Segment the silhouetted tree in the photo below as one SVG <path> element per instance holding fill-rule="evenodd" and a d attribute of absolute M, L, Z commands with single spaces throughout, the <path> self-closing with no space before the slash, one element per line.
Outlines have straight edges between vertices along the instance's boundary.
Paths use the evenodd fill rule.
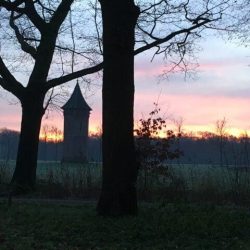
<path fill-rule="evenodd" d="M 227 136 L 226 128 L 227 122 L 225 118 L 225 117 L 221 120 L 217 120 L 216 123 L 216 132 L 218 136 L 219 144 L 219 148 L 220 162 L 220 166 L 223 167 L 223 161 L 224 163 L 223 158 L 224 148 L 225 140 Z"/>
<path fill-rule="evenodd" d="M 215 2 L 209 0 L 203 1 L 142 1 L 136 6 L 133 0 L 100 0 L 103 23 L 103 48 L 104 54 L 103 95 L 103 176 L 102 191 L 97 208 L 100 215 L 112 215 L 137 214 L 136 190 L 137 168 L 133 135 L 134 78 L 134 61 L 133 56 L 153 48 L 156 49 L 153 56 L 160 55 L 170 64 L 166 69 L 166 73 L 179 70 L 186 73 L 190 69 L 189 60 L 195 49 L 195 41 L 201 37 L 201 33 L 205 28 L 216 29 L 227 29 L 221 22 L 223 13 L 229 8 L 233 1 L 224 0 Z"/>
<path fill-rule="evenodd" d="M 118 1 L 100 0 L 102 12 L 103 24 L 103 53 L 104 61 L 103 84 L 103 176 L 102 191 L 98 206 L 98 212 L 103 215 L 126 214 L 137 214 L 136 190 L 137 168 L 136 164 L 133 134 L 133 118 L 134 96 L 134 46 L 135 42 L 134 31 L 139 13 L 139 8 L 135 5 L 133 1 L 123 0 Z"/>
<path fill-rule="evenodd" d="M 51 1 L 36 1 L 24 0 L 8 1 L 0 0 L 1 22 L 0 26 L 1 32 L 0 80 L 0 85 L 5 89 L 17 97 L 21 104 L 22 108 L 22 116 L 20 137 L 16 162 L 16 166 L 12 180 L 13 192 L 30 190 L 35 187 L 37 158 L 39 135 L 42 117 L 49 103 L 45 101 L 46 93 L 52 88 L 71 80 L 97 71 L 101 68 L 101 64 L 91 67 L 75 71 L 74 65 L 77 63 L 77 56 L 82 56 L 84 63 L 90 62 L 90 66 L 94 61 L 90 53 L 85 47 L 84 52 L 77 52 L 75 47 L 76 43 L 74 37 L 71 7 L 73 0 Z M 22 69 L 26 66 L 30 72 L 27 82 L 21 77 L 19 82 L 14 73 L 21 59 Z M 58 77 L 52 78 L 53 64 L 56 65 L 61 64 L 61 70 Z M 11 46 L 12 55 L 5 53 L 13 40 L 19 52 L 15 52 Z M 69 30 L 69 39 L 72 43 L 69 47 L 64 33 Z M 66 19 L 69 25 L 64 24 Z M 13 59 L 13 63 L 7 64 Z M 85 41 L 81 37 L 82 43 Z M 5 38 L 5 42 L 1 41 Z M 67 63 L 70 59 L 71 63 Z"/>
<path fill-rule="evenodd" d="M 190 69 L 189 63 L 195 49 L 195 41 L 200 38 L 204 29 L 227 29 L 227 24 L 223 25 L 222 18 L 227 17 L 227 13 L 231 15 L 230 6 L 236 3 L 232 0 L 178 1 L 160 0 L 156 1 L 148 0 L 139 1 L 140 12 L 133 0 L 100 0 L 103 23 L 104 59 L 103 96 L 103 189 L 98 208 L 100 214 L 135 214 L 137 209 L 136 200 L 136 168 L 133 137 L 133 107 L 134 85 L 133 71 L 134 65 L 132 55 L 136 55 L 150 49 L 155 49 L 154 55 L 162 55 L 170 65 L 166 68 L 166 72 L 179 70 L 185 72 Z M 31 59 L 32 67 L 27 86 L 18 81 L 7 66 L 7 58 L 0 57 L 0 85 L 13 94 L 20 100 L 22 107 L 22 120 L 20 140 L 15 172 L 11 184 L 24 187 L 33 188 L 35 184 L 35 180 L 38 140 L 41 120 L 47 106 L 44 102 L 45 96 L 49 89 L 76 78 L 98 71 L 103 67 L 102 63 L 96 64 L 90 54 L 102 52 L 102 40 L 100 36 L 98 15 L 94 13 L 95 26 L 97 30 L 96 36 L 76 34 L 82 41 L 82 49 L 86 47 L 85 37 L 93 46 L 84 53 L 75 52 L 76 44 L 74 38 L 72 17 L 70 9 L 74 0 L 50 1 L 40 1 L 18 0 L 12 1 L 0 0 L 1 14 L 4 20 L 8 20 L 12 31 L 7 34 L 10 39 L 14 37 L 16 42 Z M 73 61 L 69 66 L 73 73 L 69 73 L 62 67 L 61 76 L 53 79 L 49 73 L 56 48 L 59 52 L 58 57 L 67 63 L 70 57 Z M 79 53 L 94 66 L 74 72 L 74 59 Z M 59 33 L 69 30 L 72 40 L 72 47 L 64 46 L 65 41 L 61 35 L 62 42 L 58 37 Z M 1 22 L 1 29 L 6 30 L 6 22 Z M 69 26 L 63 26 L 68 15 L 69 21 Z M 81 18 L 88 13 L 83 8 Z M 81 3 L 75 1 L 78 9 Z M 93 4 L 96 10 L 99 10 L 97 4 Z M 69 56 L 65 55 L 66 52 L 72 52 Z M 123 149 L 122 153 L 117 149 Z M 112 180 L 109 186 L 108 180 Z M 135 50 L 134 44 L 136 40 Z"/>

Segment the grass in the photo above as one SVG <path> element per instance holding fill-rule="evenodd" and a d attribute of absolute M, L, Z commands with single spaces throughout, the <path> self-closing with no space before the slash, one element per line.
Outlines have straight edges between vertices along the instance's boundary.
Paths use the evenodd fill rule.
<path fill-rule="evenodd" d="M 0 249 L 5 250 L 9 249 L 22 250 L 36 249 L 43 250 L 58 249 L 62 250 L 67 249 L 137 249 L 188 249 L 192 250 L 241 249 L 250 249 L 250 214 L 248 210 L 242 208 L 224 207 L 206 205 L 173 203 L 171 204 L 140 204 L 139 217 L 108 218 L 98 217 L 95 212 L 95 208 L 94 204 L 78 205 L 58 205 L 24 204 L 15 204 L 10 209 L 2 202 L 0 205 Z"/>
<path fill-rule="evenodd" d="M 234 204 L 248 206 L 250 205 L 250 173 L 249 169 L 235 168 L 231 166 L 221 167 L 215 165 L 201 164 L 172 164 L 168 169 L 169 176 L 165 176 L 158 172 L 148 173 L 145 176 L 145 171 L 141 169 L 138 179 L 138 196 L 140 200 L 154 201 L 158 199 L 172 201 L 208 201 L 217 204 L 233 203 Z M 37 177 L 37 191 L 31 195 L 41 198 L 56 198 L 63 199 L 68 198 L 79 199 L 97 199 L 99 195 L 101 186 L 101 165 L 93 163 L 89 164 L 61 164 L 58 162 L 38 162 Z M 14 161 L 6 162 L 0 160 L 0 194 L 6 192 L 14 166 Z"/>

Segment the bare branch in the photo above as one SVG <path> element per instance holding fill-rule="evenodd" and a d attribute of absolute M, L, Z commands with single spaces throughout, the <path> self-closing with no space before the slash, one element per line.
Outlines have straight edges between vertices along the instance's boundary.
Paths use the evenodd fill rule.
<path fill-rule="evenodd" d="M 97 38 L 99 49 L 101 53 L 102 55 L 103 53 L 102 44 L 102 40 L 100 35 L 97 19 L 98 10 L 97 6 L 98 2 L 97 0 L 95 1 L 94 12 L 94 16 L 95 26 L 97 34 Z"/>
<path fill-rule="evenodd" d="M 64 66 L 63 59 L 62 50 L 59 50 L 59 55 L 61 63 L 61 68 L 62 74 L 63 76 L 65 71 L 64 70 Z"/>
<path fill-rule="evenodd" d="M 51 93 L 50 92 L 49 97 L 47 101 L 46 102 L 45 107 L 44 105 L 44 110 L 47 110 L 48 107 L 52 101 L 54 92 L 54 88 L 52 88 Z"/>
<path fill-rule="evenodd" d="M 216 20 L 204 20 L 202 21 L 191 26 L 191 27 L 179 30 L 176 31 L 171 33 L 165 37 L 164 38 L 160 38 L 156 40 L 155 41 L 145 45 L 135 50 L 135 55 L 136 55 L 152 48 L 169 41 L 175 37 L 182 34 L 191 33 L 191 31 L 192 31 L 199 28 L 200 27 L 204 26 L 204 25 Z"/>
<path fill-rule="evenodd" d="M 6 10 L 19 13 L 20 14 L 26 14 L 31 21 L 40 32 L 45 29 L 45 22 L 38 14 L 34 6 L 34 2 L 29 0 L 19 0 L 12 2 L 8 1 L 0 0 L 0 7 L 4 7 Z M 22 5 L 25 4 L 25 6 L 24 7 L 20 7 L 18 6 Z"/>
<path fill-rule="evenodd" d="M 36 0 L 38 4 L 42 9 L 42 15 L 44 20 L 46 20 L 45 10 L 46 11 L 48 12 L 46 13 L 51 13 L 49 14 L 53 15 L 55 11 L 53 9 L 49 8 L 43 4 L 40 0 Z"/>
<path fill-rule="evenodd" d="M 72 52 L 71 55 L 71 69 L 73 74 L 74 70 L 75 56 L 76 47 L 75 40 L 73 25 L 72 17 L 72 13 L 71 8 L 69 13 L 70 15 L 69 20 L 70 18 L 70 28 L 71 38 L 73 46 Z"/>
<path fill-rule="evenodd" d="M 93 64 L 97 62 L 92 58 L 91 57 L 86 55 L 86 54 L 90 53 L 86 51 L 78 51 L 73 49 L 67 48 L 69 47 L 64 47 L 60 45 L 56 45 L 55 48 L 57 48 L 60 52 L 58 53 L 61 53 L 61 51 L 66 51 L 70 52 L 75 55 L 78 55 L 86 59 L 92 63 Z M 72 70 L 72 67 L 71 68 Z"/>
<path fill-rule="evenodd" d="M 21 5 L 26 1 L 24 0 L 18 0 L 13 2 L 2 0 L 0 0 L 0 6 L 6 9 L 7 10 L 11 11 L 15 11 L 19 13 L 24 13 L 24 8 L 22 7 L 18 7 Z"/>
<path fill-rule="evenodd" d="M 25 0 L 25 11 L 24 13 L 28 16 L 31 21 L 35 26 L 41 33 L 45 30 L 46 26 L 46 22 L 40 17 L 36 10 L 34 6 L 34 2 L 29 0 Z"/>
<path fill-rule="evenodd" d="M 50 22 L 50 26 L 58 30 L 68 14 L 71 6 L 74 1 L 75 0 L 62 0 L 60 4 L 52 17 Z"/>
<path fill-rule="evenodd" d="M 140 11 L 141 15 L 143 13 L 146 13 L 153 8 L 157 8 L 156 7 L 161 5 L 161 4 L 165 2 L 165 0 L 162 0 L 157 3 L 152 4 L 147 8 L 144 9 Z"/>
<path fill-rule="evenodd" d="M 19 16 L 14 16 L 14 12 L 12 12 L 10 17 L 9 24 L 10 22 L 10 27 L 14 30 L 16 37 L 18 41 L 21 46 L 22 50 L 30 54 L 35 60 L 36 54 L 36 49 L 27 43 L 25 38 L 20 32 L 18 28 L 15 24 L 15 19 L 19 18 L 21 14 L 17 15 Z"/>
<path fill-rule="evenodd" d="M 103 63 L 100 63 L 96 65 L 95 66 L 83 69 L 72 73 L 61 77 L 50 80 L 47 82 L 46 87 L 47 90 L 53 87 L 57 86 L 75 79 L 81 77 L 98 72 L 99 71 L 102 69 L 103 69 Z"/>
<path fill-rule="evenodd" d="M 1 74 L 0 81 L 0 85 L 5 89 L 12 93 L 20 99 L 23 94 L 23 92 L 24 88 L 20 82 L 18 82 L 8 69 L 4 63 L 1 57 L 0 58 L 0 76 Z"/>

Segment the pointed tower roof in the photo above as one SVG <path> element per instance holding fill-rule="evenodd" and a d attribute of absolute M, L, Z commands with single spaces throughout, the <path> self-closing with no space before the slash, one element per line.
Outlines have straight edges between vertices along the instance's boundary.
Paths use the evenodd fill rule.
<path fill-rule="evenodd" d="M 78 109 L 90 111 L 92 110 L 86 102 L 83 96 L 79 85 L 78 82 L 77 83 L 71 96 L 68 101 L 67 101 L 65 105 L 62 106 L 63 111 L 64 110 L 71 109 Z"/>

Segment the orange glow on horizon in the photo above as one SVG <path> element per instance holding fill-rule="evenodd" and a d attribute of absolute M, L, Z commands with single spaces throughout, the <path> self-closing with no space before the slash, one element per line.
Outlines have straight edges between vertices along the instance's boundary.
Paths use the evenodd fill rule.
<path fill-rule="evenodd" d="M 184 128 L 184 132 L 189 133 L 193 133 L 195 137 L 196 136 L 199 137 L 199 132 L 207 132 L 211 133 L 216 134 L 216 129 L 214 125 L 185 125 Z M 226 135 L 233 136 L 234 136 L 238 138 L 242 136 L 243 135 L 250 135 L 250 130 L 244 130 L 239 128 L 231 127 L 226 127 L 225 130 Z"/>
<path fill-rule="evenodd" d="M 183 131 L 187 134 L 192 132 L 193 134 L 198 136 L 199 132 L 205 132 L 216 133 L 215 122 L 219 119 L 225 117 L 228 122 L 226 128 L 226 132 L 230 135 L 238 137 L 246 133 L 250 135 L 249 111 L 250 99 L 248 98 L 241 98 L 237 96 L 223 96 L 221 95 L 215 96 L 192 94 L 191 92 L 183 93 L 169 93 L 166 91 L 161 94 L 159 102 L 163 117 L 166 113 L 166 117 L 183 117 Z M 55 141 L 63 141 L 63 133 L 55 135 L 50 131 L 53 127 L 63 131 L 63 116 L 56 113 L 54 113 L 47 119 L 44 117 L 40 135 L 40 140 Z M 138 92 L 135 97 L 135 129 L 138 121 L 144 116 L 147 117 L 149 112 L 152 110 L 153 104 L 157 96 L 150 91 L 146 91 L 142 92 Z M 99 106 L 91 113 L 89 125 L 89 136 L 97 136 L 101 134 L 101 112 Z M 20 114 L 12 112 L 12 113 L 2 116 L 1 118 L 0 129 L 5 127 L 16 131 L 20 131 Z M 172 129 L 176 131 L 175 126 L 170 121 L 167 125 L 167 129 Z M 164 132 L 160 133 L 160 137 L 166 136 Z M 42 129 L 48 125 L 47 132 Z"/>
<path fill-rule="evenodd" d="M 41 141 L 54 142 L 59 142 L 63 141 L 64 137 L 63 132 L 56 133 L 50 132 L 44 133 L 42 130 L 39 136 L 39 138 Z M 101 133 L 101 128 L 97 127 L 90 127 L 89 130 L 89 136 L 101 136 L 102 132 Z"/>
<path fill-rule="evenodd" d="M 188 125 L 183 128 L 183 132 L 188 135 L 192 135 L 195 137 L 202 137 L 201 133 L 207 132 L 209 133 L 216 134 L 214 129 L 209 126 L 204 126 Z M 237 128 L 228 128 L 230 129 L 226 129 L 226 134 L 229 136 L 233 136 L 238 138 L 244 135 L 250 135 L 250 130 L 244 130 Z M 46 135 L 42 134 L 39 135 L 40 140 L 50 142 L 62 142 L 63 140 L 63 134 L 58 135 L 52 134 L 51 133 Z M 90 129 L 89 134 L 90 138 L 92 136 L 101 136 L 101 134 L 100 130 L 94 129 Z M 156 135 L 160 138 L 165 138 L 166 136 L 166 131 L 160 131 L 158 135 Z M 175 132 L 174 128 L 173 131 Z"/>
<path fill-rule="evenodd" d="M 46 133 L 46 134 L 41 132 L 39 138 L 40 140 L 50 142 L 59 142 L 63 141 L 63 133 L 57 133 L 59 134 L 48 132 L 50 133 Z"/>
<path fill-rule="evenodd" d="M 197 138 L 202 137 L 202 133 L 210 133 L 216 135 L 216 129 L 215 125 L 185 125 L 185 123 L 181 129 L 182 133 L 183 133 L 188 136 L 197 137 Z M 225 130 L 225 135 L 228 136 L 233 136 L 238 138 L 246 135 L 249 136 L 250 136 L 250 130 L 244 130 L 239 128 L 231 127 L 226 127 Z M 168 130 L 172 130 L 176 135 L 178 132 L 173 124 L 169 124 L 165 130 L 160 131 L 157 137 L 164 138 L 166 137 L 166 131 Z M 135 128 L 136 130 L 138 126 L 135 123 Z"/>
<path fill-rule="evenodd" d="M 89 136 L 101 136 L 102 135 L 102 131 L 101 127 L 97 126 L 98 127 L 94 126 L 90 126 L 89 131 Z"/>

